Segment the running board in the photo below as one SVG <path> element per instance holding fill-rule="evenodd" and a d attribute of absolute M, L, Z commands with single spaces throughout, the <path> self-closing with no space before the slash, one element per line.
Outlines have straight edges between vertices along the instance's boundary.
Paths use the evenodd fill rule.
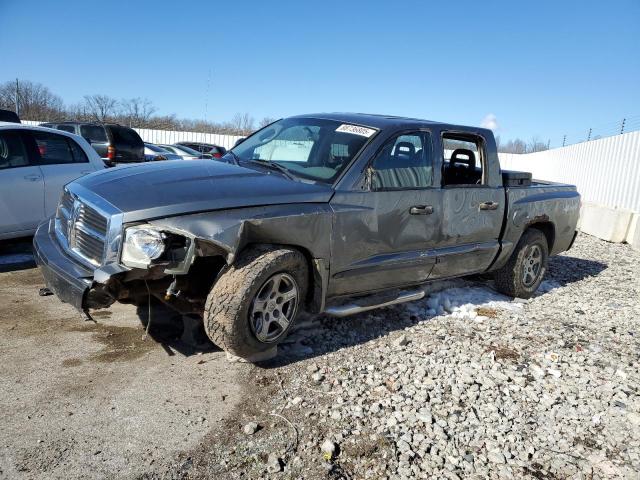
<path fill-rule="evenodd" d="M 366 302 L 376 299 L 376 297 L 366 297 L 354 302 L 333 306 L 327 307 L 323 313 L 338 317 L 345 317 L 351 315 L 368 311 L 379 308 L 407 302 L 422 299 L 426 294 L 425 290 L 420 289 L 414 290 L 406 290 L 398 292 L 390 298 L 387 296 L 385 300 L 379 304 L 380 296 L 377 297 L 378 303 L 372 303 Z"/>

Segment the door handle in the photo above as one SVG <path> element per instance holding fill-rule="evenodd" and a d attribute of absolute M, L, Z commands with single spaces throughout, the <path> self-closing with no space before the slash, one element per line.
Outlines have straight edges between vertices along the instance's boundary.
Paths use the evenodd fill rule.
<path fill-rule="evenodd" d="M 432 205 L 420 205 L 411 207 L 409 211 L 411 215 L 427 215 L 432 214 L 434 210 Z"/>
<path fill-rule="evenodd" d="M 486 202 L 483 202 L 479 204 L 479 209 L 482 210 L 497 210 L 499 203 L 490 201 Z"/>
<path fill-rule="evenodd" d="M 84 175 L 94 172 L 91 170 L 84 170 L 80 172 L 82 173 L 80 174 Z"/>
<path fill-rule="evenodd" d="M 34 182 L 41 179 L 41 176 L 36 174 L 32 174 L 28 175 L 26 175 L 25 174 L 24 179 L 27 180 Z"/>

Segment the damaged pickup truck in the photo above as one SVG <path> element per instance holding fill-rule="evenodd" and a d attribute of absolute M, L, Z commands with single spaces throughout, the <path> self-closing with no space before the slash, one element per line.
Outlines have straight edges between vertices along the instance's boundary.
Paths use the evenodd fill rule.
<path fill-rule="evenodd" d="M 159 162 L 114 168 L 84 176 L 66 186 L 55 216 L 39 227 L 34 239 L 36 259 L 50 289 L 62 300 L 83 311 L 108 307 L 115 301 L 143 304 L 151 294 L 181 313 L 200 316 L 210 340 L 233 354 L 248 357 L 271 348 L 285 337 L 300 310 L 342 316 L 423 297 L 420 285 L 433 280 L 492 272 L 497 290 L 511 296 L 530 298 L 543 279 L 549 256 L 569 249 L 575 239 L 580 199 L 575 187 L 531 180 L 531 174 L 501 171 L 493 135 L 490 130 L 398 117 L 357 114 L 316 114 L 281 119 L 254 133 L 227 153 L 221 161 Z"/>

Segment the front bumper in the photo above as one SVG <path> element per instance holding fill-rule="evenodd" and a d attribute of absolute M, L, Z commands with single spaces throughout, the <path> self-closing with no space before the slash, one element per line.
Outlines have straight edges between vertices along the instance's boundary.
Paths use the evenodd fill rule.
<path fill-rule="evenodd" d="M 54 231 L 54 220 L 51 219 L 39 226 L 33 240 L 35 259 L 42 273 L 48 288 L 62 301 L 70 304 L 80 311 L 84 310 L 85 297 L 93 282 L 94 271 L 88 269 L 74 260 L 65 253 L 57 241 Z"/>

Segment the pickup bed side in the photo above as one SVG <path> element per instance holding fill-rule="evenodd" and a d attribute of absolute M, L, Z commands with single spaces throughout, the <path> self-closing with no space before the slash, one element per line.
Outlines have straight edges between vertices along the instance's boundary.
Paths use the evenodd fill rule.
<path fill-rule="evenodd" d="M 490 271 L 499 269 L 507 262 L 520 238 L 526 229 L 533 226 L 539 229 L 544 233 L 549 245 L 549 254 L 554 255 L 570 248 L 576 235 L 575 227 L 578 219 L 580 206 L 580 197 L 575 186 L 550 182 L 534 181 L 531 186 L 523 187 L 506 187 L 505 192 L 505 202 L 506 208 L 503 229 L 501 236 L 501 249 L 491 267 Z"/>

